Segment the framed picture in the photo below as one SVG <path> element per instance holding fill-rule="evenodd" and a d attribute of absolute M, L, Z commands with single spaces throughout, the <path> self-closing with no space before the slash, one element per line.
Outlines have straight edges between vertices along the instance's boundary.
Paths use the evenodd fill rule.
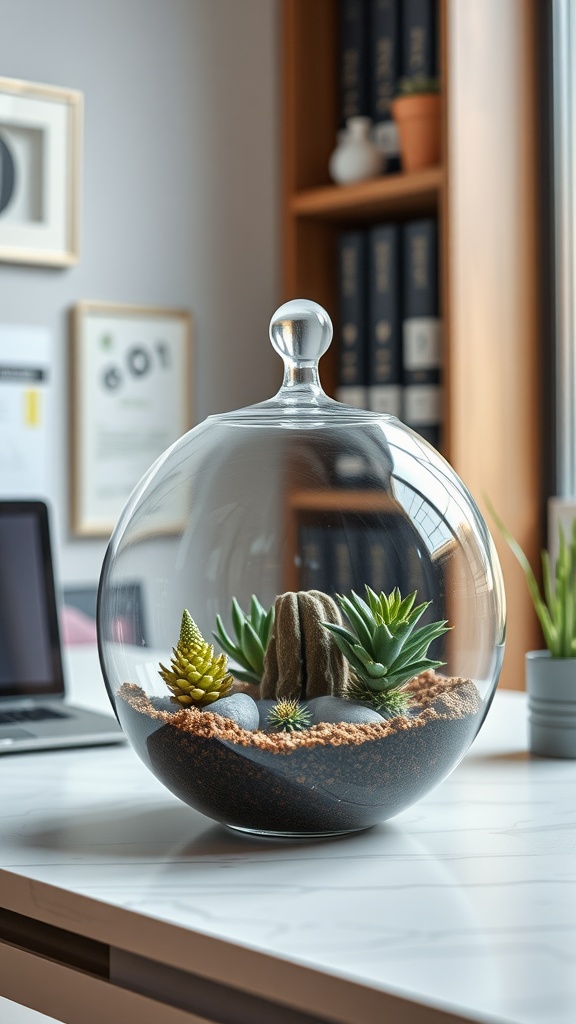
<path fill-rule="evenodd" d="M 67 266 L 77 262 L 79 250 L 80 165 L 82 116 L 82 94 L 77 91 L 0 77 L 0 261 L 57 266 Z"/>
<path fill-rule="evenodd" d="M 133 488 L 157 457 L 193 425 L 192 319 L 189 311 L 82 301 L 72 309 L 71 391 L 72 529 L 77 536 L 109 536 Z"/>

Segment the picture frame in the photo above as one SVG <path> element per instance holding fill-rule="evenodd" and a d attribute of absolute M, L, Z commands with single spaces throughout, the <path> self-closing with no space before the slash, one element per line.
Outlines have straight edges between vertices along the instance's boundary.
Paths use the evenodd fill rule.
<path fill-rule="evenodd" d="M 15 79 L 0 77 L 0 261 L 59 267 L 72 266 L 79 258 L 81 153 L 83 113 L 83 95 L 80 91 Z"/>
<path fill-rule="evenodd" d="M 90 301 L 81 301 L 72 308 L 70 376 L 71 407 L 71 526 L 73 534 L 80 537 L 108 537 L 134 487 L 157 457 L 193 426 L 193 319 L 188 310 Z M 181 510 L 174 508 L 164 525 L 167 533 L 177 529 Z"/>

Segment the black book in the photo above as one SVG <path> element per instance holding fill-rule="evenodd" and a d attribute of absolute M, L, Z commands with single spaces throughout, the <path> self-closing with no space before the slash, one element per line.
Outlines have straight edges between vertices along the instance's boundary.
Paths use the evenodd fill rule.
<path fill-rule="evenodd" d="M 403 322 L 402 326 L 403 390 L 403 420 L 436 447 L 439 447 L 442 410 L 441 379 L 441 324 L 439 316 L 437 223 L 433 218 L 406 223 L 403 227 Z"/>
<path fill-rule="evenodd" d="M 339 83 L 340 123 L 343 128 L 348 118 L 356 116 L 369 116 L 369 41 L 368 0 L 340 0 L 339 45 Z"/>
<path fill-rule="evenodd" d="M 363 551 L 365 571 L 365 583 L 378 594 L 382 592 L 389 594 L 398 583 L 394 554 L 389 540 L 381 528 L 370 527 L 366 530 L 363 540 Z"/>
<path fill-rule="evenodd" d="M 363 539 L 363 556 L 365 581 L 377 594 L 384 592 L 387 596 L 397 586 L 405 597 L 405 571 L 404 567 L 405 555 L 401 532 L 395 516 L 384 516 L 378 524 L 366 529 Z"/>
<path fill-rule="evenodd" d="M 329 553 L 327 545 L 327 532 L 325 527 L 318 525 L 310 525 L 304 524 L 299 527 L 298 534 L 299 562 L 299 590 L 318 590 L 325 591 L 329 583 Z"/>
<path fill-rule="evenodd" d="M 436 77 L 438 73 L 437 18 L 437 0 L 402 0 L 402 21 L 401 36 L 402 42 L 401 71 L 402 77 Z"/>
<path fill-rule="evenodd" d="M 368 407 L 373 411 L 390 414 L 400 418 L 402 414 L 402 329 L 400 279 L 400 226 L 395 224 L 385 224 L 370 229 L 368 239 Z"/>
<path fill-rule="evenodd" d="M 385 173 L 395 172 L 400 169 L 400 156 L 398 132 L 391 111 L 391 103 L 397 93 L 401 67 L 400 0 L 371 0 L 370 21 L 370 113 L 373 123 L 374 141 L 386 159 Z"/>
<path fill-rule="evenodd" d="M 363 592 L 364 576 L 364 564 L 361 555 L 361 534 L 359 528 L 355 526 L 333 527 L 327 531 L 329 549 L 330 581 L 330 593 L 349 596 L 351 591 Z"/>
<path fill-rule="evenodd" d="M 339 338 L 339 362 L 337 400 L 362 409 L 366 407 L 367 363 L 366 341 L 367 333 L 366 274 L 367 266 L 367 236 L 365 231 L 341 232 L 338 241 Z"/>

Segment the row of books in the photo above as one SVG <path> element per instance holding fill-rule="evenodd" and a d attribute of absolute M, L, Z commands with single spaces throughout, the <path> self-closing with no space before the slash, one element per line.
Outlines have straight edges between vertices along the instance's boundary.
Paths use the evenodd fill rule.
<path fill-rule="evenodd" d="M 430 78 L 438 76 L 437 0 L 340 0 L 339 55 L 339 94 L 340 118 L 342 127 L 350 116 L 369 116 L 374 124 L 375 141 L 387 157 L 386 168 L 387 172 L 399 170 L 398 139 L 390 108 L 391 101 L 397 93 L 399 80 L 405 77 L 421 77 Z"/>
<path fill-rule="evenodd" d="M 363 229 L 342 232 L 338 237 L 339 345 L 338 400 L 350 405 L 396 416 L 414 429 L 438 449 L 441 445 L 442 405 L 441 374 L 441 322 L 439 312 L 437 223 L 434 217 L 402 223 L 386 223 Z"/>
<path fill-rule="evenodd" d="M 348 594 L 353 590 L 363 596 L 366 583 L 376 592 L 390 593 L 394 587 L 399 587 L 403 597 L 417 589 L 420 601 L 433 599 L 438 603 L 440 588 L 438 573 L 425 551 L 419 551 L 412 537 L 409 542 L 403 532 L 403 522 L 391 515 L 386 522 L 373 527 L 353 525 L 300 524 L 298 535 L 299 561 L 299 589 L 306 590 L 313 589 L 332 594 Z"/>

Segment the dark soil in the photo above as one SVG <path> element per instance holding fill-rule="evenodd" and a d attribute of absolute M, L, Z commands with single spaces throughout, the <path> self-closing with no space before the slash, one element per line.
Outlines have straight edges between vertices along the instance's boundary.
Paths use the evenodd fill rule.
<path fill-rule="evenodd" d="M 445 777 L 459 761 L 480 728 L 485 709 L 471 680 L 449 680 L 429 673 L 412 683 L 416 706 L 410 718 L 400 718 L 374 725 L 321 725 L 297 734 L 247 732 L 230 721 L 205 711 L 177 710 L 166 700 L 149 699 L 140 688 L 126 683 L 118 693 L 117 708 L 120 721 L 140 757 L 171 792 L 209 817 L 228 825 L 267 832 L 317 834 L 362 829 L 390 817 L 411 805 Z"/>

